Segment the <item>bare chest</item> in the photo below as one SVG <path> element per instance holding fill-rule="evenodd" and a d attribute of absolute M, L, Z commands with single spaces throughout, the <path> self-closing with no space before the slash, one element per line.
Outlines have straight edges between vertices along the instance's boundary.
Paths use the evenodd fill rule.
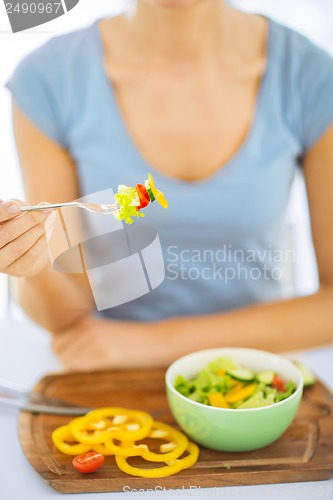
<path fill-rule="evenodd" d="M 245 141 L 251 127 L 260 79 L 257 73 L 235 78 L 214 70 L 210 75 L 176 75 L 172 74 L 162 77 L 158 75 L 140 74 L 128 76 L 110 75 L 119 109 L 124 125 L 139 155 L 157 170 L 166 175 L 186 180 L 198 180 L 209 176 L 228 162 Z"/>

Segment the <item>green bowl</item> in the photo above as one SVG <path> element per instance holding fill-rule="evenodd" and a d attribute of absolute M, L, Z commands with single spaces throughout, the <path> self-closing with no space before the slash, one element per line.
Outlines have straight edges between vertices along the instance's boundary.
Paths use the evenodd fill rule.
<path fill-rule="evenodd" d="M 241 348 L 217 348 L 192 353 L 177 360 L 168 368 L 165 378 L 168 401 L 172 414 L 183 431 L 188 435 L 190 439 L 205 447 L 221 451 L 237 452 L 255 450 L 266 446 L 277 440 L 287 429 L 295 417 L 302 398 L 303 382 L 302 375 L 295 365 L 287 359 L 272 353 L 258 350 Z M 286 381 L 291 380 L 297 384 L 297 389 L 290 397 L 273 405 L 259 408 L 243 409 L 226 409 L 213 407 L 192 401 L 175 390 L 174 383 L 177 375 L 182 375 L 187 378 L 192 378 L 197 375 L 202 368 L 215 359 L 222 356 L 229 357 L 241 365 L 256 372 L 263 370 L 272 370 L 276 372 Z"/>

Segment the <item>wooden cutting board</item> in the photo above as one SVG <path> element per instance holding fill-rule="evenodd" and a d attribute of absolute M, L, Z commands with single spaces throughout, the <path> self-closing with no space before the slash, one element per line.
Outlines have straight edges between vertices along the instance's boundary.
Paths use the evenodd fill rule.
<path fill-rule="evenodd" d="M 51 440 L 51 432 L 57 427 L 70 421 L 72 417 L 56 416 L 21 412 L 19 420 L 19 437 L 23 451 L 32 466 L 51 487 L 63 493 L 128 491 L 134 489 L 176 489 L 278 483 L 323 480 L 333 477 L 333 396 L 322 383 L 318 382 L 311 388 L 306 389 L 299 411 L 293 423 L 278 441 L 263 449 L 244 453 L 218 452 L 201 447 L 199 460 L 196 465 L 173 476 L 160 479 L 147 479 L 130 476 L 120 471 L 115 463 L 114 457 L 106 457 L 104 466 L 96 472 L 88 475 L 79 474 L 71 465 L 72 458 L 57 452 Z M 89 407 L 120 406 L 148 411 L 154 418 L 177 426 L 169 410 L 164 387 L 164 370 L 141 370 L 139 371 L 110 371 L 90 373 L 76 373 L 47 376 L 38 383 L 35 390 L 50 396 Z M 136 459 L 130 459 L 134 465 Z"/>

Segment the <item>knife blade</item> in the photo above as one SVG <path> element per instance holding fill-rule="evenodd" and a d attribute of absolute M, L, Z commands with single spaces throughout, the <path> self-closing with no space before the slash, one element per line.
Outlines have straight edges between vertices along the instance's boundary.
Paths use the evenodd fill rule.
<path fill-rule="evenodd" d="M 33 413 L 38 413 L 58 415 L 80 416 L 85 414 L 94 408 L 82 407 L 78 406 L 64 405 L 56 405 L 43 404 L 17 399 L 13 399 L 5 397 L 0 397 L 0 404 L 2 404 L 16 408 L 22 411 L 27 411 Z"/>

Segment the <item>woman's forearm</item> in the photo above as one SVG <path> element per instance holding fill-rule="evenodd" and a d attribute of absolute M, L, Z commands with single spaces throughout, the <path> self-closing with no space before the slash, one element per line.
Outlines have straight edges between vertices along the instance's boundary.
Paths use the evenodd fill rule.
<path fill-rule="evenodd" d="M 153 323 L 143 323 L 123 322 L 93 317 L 86 317 L 70 327 L 54 335 L 53 347 L 65 367 L 72 369 L 90 369 L 113 368 L 119 369 L 165 367 L 180 356 L 194 351 L 208 348 L 237 346 L 257 348 L 272 351 L 287 351 L 303 349 L 330 344 L 333 339 L 333 288 L 326 288 L 314 295 L 268 304 L 263 304 L 228 313 L 168 319 Z"/>
<path fill-rule="evenodd" d="M 287 351 L 311 348 L 320 345 L 327 345 L 333 342 L 333 287 L 328 287 L 313 295 L 277 302 L 258 305 L 228 313 L 188 318 L 177 318 L 160 322 L 158 326 L 159 338 L 167 338 L 175 354 L 175 358 L 191 351 L 214 347 L 251 347 L 274 351 Z"/>
<path fill-rule="evenodd" d="M 91 298 L 87 288 L 79 284 L 76 277 L 55 271 L 49 264 L 42 272 L 35 276 L 30 278 L 12 278 L 14 296 L 24 310 L 32 319 L 45 328 L 54 332 L 60 331 L 76 323 L 84 316 L 90 313 L 92 306 Z"/>

